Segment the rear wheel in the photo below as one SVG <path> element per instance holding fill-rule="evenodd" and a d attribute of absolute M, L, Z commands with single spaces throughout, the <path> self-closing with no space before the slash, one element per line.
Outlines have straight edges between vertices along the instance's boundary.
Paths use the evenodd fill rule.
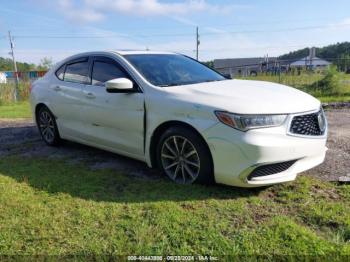
<path fill-rule="evenodd" d="M 37 122 L 40 134 L 45 143 L 51 146 L 55 146 L 59 144 L 61 140 L 59 134 L 55 118 L 53 114 L 51 112 L 46 106 L 42 106 L 39 110 L 38 114 L 37 115 Z"/>
<path fill-rule="evenodd" d="M 157 148 L 157 156 L 158 164 L 165 174 L 173 181 L 180 184 L 191 184 L 196 182 L 207 184 L 213 182 L 212 162 L 210 152 L 207 146 L 201 137 L 191 130 L 181 127 L 174 127 L 169 129 L 162 135 Z"/>

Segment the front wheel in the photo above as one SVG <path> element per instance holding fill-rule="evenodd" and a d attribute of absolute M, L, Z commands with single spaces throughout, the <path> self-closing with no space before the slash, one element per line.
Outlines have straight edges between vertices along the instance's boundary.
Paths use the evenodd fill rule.
<path fill-rule="evenodd" d="M 207 184 L 213 182 L 213 173 L 212 162 L 210 152 L 204 140 L 197 134 L 191 130 L 181 127 L 174 127 L 169 129 L 161 136 L 157 149 L 157 155 L 158 165 L 167 176 L 173 181 L 180 184 L 191 184 L 197 182 Z"/>

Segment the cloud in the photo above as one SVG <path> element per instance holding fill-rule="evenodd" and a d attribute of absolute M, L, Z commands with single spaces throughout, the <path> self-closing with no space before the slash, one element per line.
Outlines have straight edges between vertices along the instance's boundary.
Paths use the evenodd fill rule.
<path fill-rule="evenodd" d="M 63 14 L 70 20 L 81 22 L 94 22 L 102 20 L 105 16 L 103 14 L 91 8 L 87 7 L 78 8 L 76 4 L 71 0 L 59 0 L 58 2 L 57 0 L 58 7 Z"/>
<path fill-rule="evenodd" d="M 89 51 L 110 50 L 130 49 L 141 50 L 146 50 L 147 46 L 144 39 L 140 39 L 136 37 L 127 34 L 117 33 L 113 31 L 99 28 L 94 26 L 79 26 L 79 34 L 83 35 L 96 36 L 96 38 L 89 38 L 83 41 L 79 39 L 52 39 L 42 43 L 33 47 L 26 45 L 17 44 L 15 49 L 16 59 L 21 62 L 27 62 L 39 64 L 42 58 L 47 57 L 51 57 L 55 63 L 71 55 Z M 69 41 L 67 45 L 62 45 L 58 48 L 49 43 L 53 40 L 54 41 Z M 0 57 L 6 57 L 10 58 L 9 53 L 8 55 L 9 50 L 0 46 Z M 98 38 L 101 36 L 112 36 L 114 37 L 102 38 Z M 66 42 L 59 42 L 64 43 Z"/>
<path fill-rule="evenodd" d="M 107 11 L 111 11 L 133 15 L 152 16 L 154 15 L 183 14 L 191 12 L 200 12 L 205 11 L 210 9 L 215 6 L 209 4 L 204 0 L 183 0 L 171 3 L 167 2 L 162 2 L 158 0 L 85 0 L 86 5 L 96 10 Z"/>
<path fill-rule="evenodd" d="M 124 14 L 134 16 L 163 16 L 174 17 L 179 20 L 181 19 L 181 15 L 207 12 L 214 13 L 228 13 L 234 8 L 243 7 L 229 4 L 223 5 L 207 3 L 207 0 L 179 0 L 171 2 L 158 0 L 79 0 L 58 0 L 57 5 L 60 12 L 70 20 L 82 23 L 95 22 L 102 20 L 108 15 L 112 13 Z"/>
<path fill-rule="evenodd" d="M 182 17 L 177 15 L 169 15 L 168 17 L 176 21 L 185 25 L 194 26 L 195 26 L 197 25 L 198 24 L 193 21 L 187 18 Z"/>
<path fill-rule="evenodd" d="M 335 23 L 333 23 L 329 24 L 329 28 L 327 29 L 333 29 L 337 30 L 348 29 L 350 28 L 350 17 L 349 17 L 347 18 L 346 18 L 339 22 Z"/>

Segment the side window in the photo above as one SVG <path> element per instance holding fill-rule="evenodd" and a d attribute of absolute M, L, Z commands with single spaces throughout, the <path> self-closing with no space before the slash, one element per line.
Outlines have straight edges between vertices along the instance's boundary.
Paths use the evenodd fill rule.
<path fill-rule="evenodd" d="M 115 63 L 112 63 L 100 61 L 96 60 L 93 65 L 92 76 L 92 85 L 97 85 L 101 86 L 102 85 L 106 82 L 113 79 L 120 78 L 129 78 L 127 74 Z"/>
<path fill-rule="evenodd" d="M 78 83 L 87 83 L 89 79 L 89 65 L 88 61 L 79 61 L 81 62 L 70 63 L 72 64 L 67 64 L 64 76 L 64 81 L 66 81 Z"/>
<path fill-rule="evenodd" d="M 56 71 L 56 75 L 58 79 L 63 80 L 64 78 L 65 64 L 63 65 Z"/>

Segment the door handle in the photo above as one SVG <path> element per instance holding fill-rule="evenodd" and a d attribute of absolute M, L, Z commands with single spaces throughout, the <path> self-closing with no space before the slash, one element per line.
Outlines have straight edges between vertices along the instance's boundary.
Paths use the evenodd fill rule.
<path fill-rule="evenodd" d="M 56 86 L 52 89 L 54 89 L 54 91 L 61 91 L 62 90 L 60 86 Z"/>
<path fill-rule="evenodd" d="M 91 99 L 95 98 L 95 95 L 93 93 L 89 92 L 85 94 L 86 97 Z"/>

